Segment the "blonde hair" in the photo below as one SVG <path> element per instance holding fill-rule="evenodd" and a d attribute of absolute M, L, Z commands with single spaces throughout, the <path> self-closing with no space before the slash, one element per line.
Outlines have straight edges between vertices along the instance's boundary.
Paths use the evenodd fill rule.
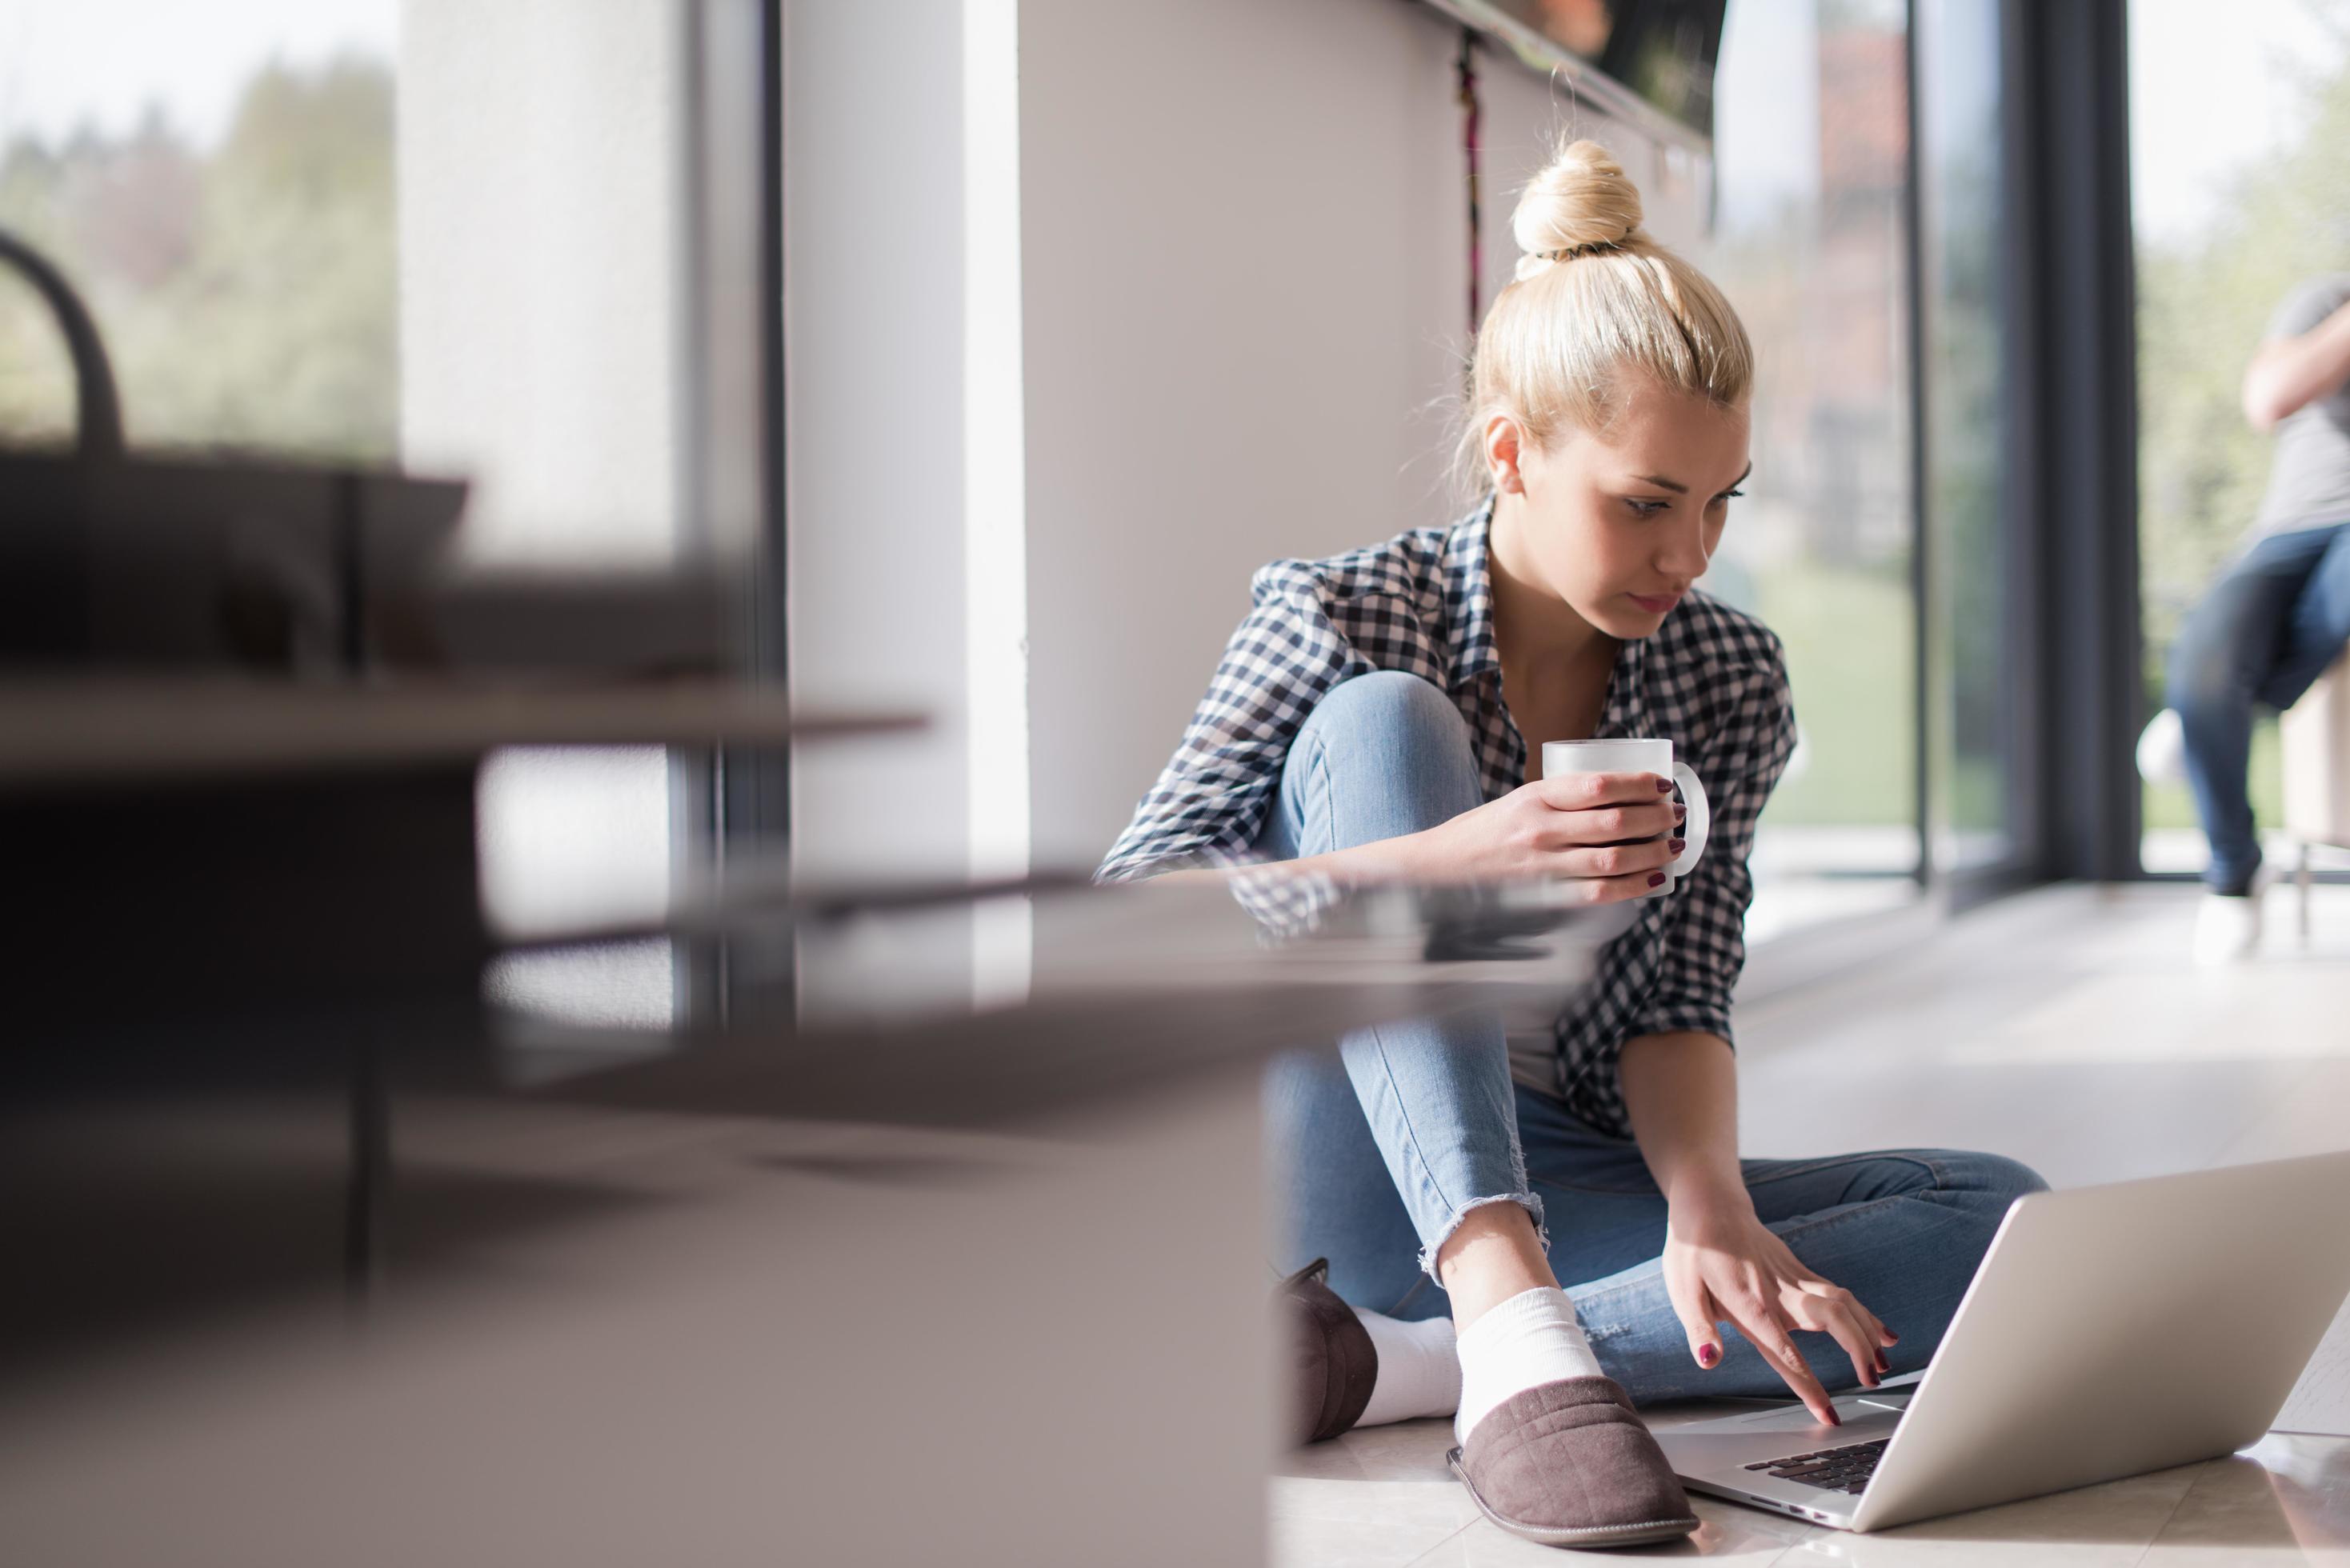
<path fill-rule="evenodd" d="M 1637 375 L 1727 409 L 1745 401 L 1753 379 L 1752 350 L 1744 327 L 1725 296 L 1702 273 L 1646 234 L 1639 192 L 1605 147 L 1580 140 L 1563 148 L 1523 192 L 1513 216 L 1513 235 L 1524 254 L 1484 317 L 1473 348 L 1467 416 L 1455 460 L 1466 492 L 1481 495 L 1489 485 L 1483 447 L 1483 428 L 1496 413 L 1515 419 L 1529 441 L 1546 448 L 1567 428 L 1603 431 L 1619 409 L 1627 379 Z"/>

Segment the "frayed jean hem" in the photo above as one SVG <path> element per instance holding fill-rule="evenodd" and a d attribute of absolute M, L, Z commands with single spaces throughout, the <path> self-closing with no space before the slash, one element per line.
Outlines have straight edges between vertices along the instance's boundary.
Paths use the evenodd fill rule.
<path fill-rule="evenodd" d="M 1516 1203 L 1526 1210 L 1534 1224 L 1538 1243 L 1545 1258 L 1549 1255 L 1550 1242 L 1541 1198 L 1528 1189 L 1472 1199 L 1454 1209 L 1437 1236 L 1421 1250 L 1419 1260 L 1420 1269 L 1440 1290 L 1444 1285 L 1436 1270 L 1440 1252 L 1468 1214 L 1478 1209 L 1502 1203 Z"/>

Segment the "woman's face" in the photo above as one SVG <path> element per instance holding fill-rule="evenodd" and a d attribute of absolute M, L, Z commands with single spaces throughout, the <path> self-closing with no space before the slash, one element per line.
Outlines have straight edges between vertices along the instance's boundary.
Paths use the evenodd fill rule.
<path fill-rule="evenodd" d="M 1750 470 L 1748 411 L 1742 407 L 1724 410 L 1703 399 L 1643 382 L 1605 433 L 1570 430 L 1546 450 L 1529 446 L 1501 461 L 1514 439 L 1488 440 L 1498 484 L 1523 495 L 1513 538 L 1497 542 L 1513 573 L 1563 599 L 1589 624 L 1621 640 L 1648 637 L 1704 571 L 1726 523 L 1731 500 Z"/>

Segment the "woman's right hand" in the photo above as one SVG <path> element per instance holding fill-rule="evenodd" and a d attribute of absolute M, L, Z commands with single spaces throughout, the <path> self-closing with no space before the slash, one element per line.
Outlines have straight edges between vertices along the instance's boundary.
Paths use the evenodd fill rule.
<path fill-rule="evenodd" d="M 1486 882 L 1537 879 L 1564 882 L 1566 897 L 1596 905 L 1638 897 L 1663 884 L 1663 868 L 1684 848 L 1679 830 L 1686 810 L 1670 798 L 1671 784 L 1649 773 L 1565 774 L 1539 780 L 1398 842 L 1411 877 L 1428 882 Z"/>

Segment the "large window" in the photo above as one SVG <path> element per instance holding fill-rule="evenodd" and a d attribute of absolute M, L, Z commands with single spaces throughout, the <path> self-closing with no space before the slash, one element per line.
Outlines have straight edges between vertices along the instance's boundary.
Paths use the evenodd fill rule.
<path fill-rule="evenodd" d="M 1921 255 L 1926 475 L 1922 507 L 1930 561 L 1927 742 L 1932 786 L 1929 836 L 1936 874 L 1956 880 L 2009 868 L 2021 852 L 2018 817 L 2024 797 L 2023 642 L 2010 516 L 2010 452 L 2006 445 L 2009 367 L 2005 347 L 2005 149 L 1999 7 L 1970 0 L 1920 0 L 1918 6 Z"/>
<path fill-rule="evenodd" d="M 1758 891 L 1748 930 L 1757 940 L 1813 921 L 1874 911 L 1916 897 L 1919 867 L 1908 290 L 1908 84 L 1907 7 L 1898 0 L 1731 5 L 1717 78 L 1716 230 L 1698 257 L 1737 305 L 1759 354 L 1751 479 L 1706 582 L 1709 589 L 1759 612 L 1786 642 L 1801 729 L 1799 751 L 1763 819 L 1754 861 Z"/>
<path fill-rule="evenodd" d="M 2267 481 L 2271 440 L 2247 424 L 2240 407 L 2241 379 L 2272 313 L 2293 285 L 2315 274 L 2350 269 L 2350 235 L 2342 218 L 2350 176 L 2350 9 L 2342 0 L 2241 0 L 2220 16 L 2186 0 L 2137 0 L 2129 12 L 2133 219 L 2137 254 L 2142 590 L 2147 712 L 2162 706 L 2164 662 L 2184 617 L 2251 527 Z M 2200 872 L 2206 848 L 2185 786 L 2150 784 L 2143 792 L 2142 863 L 2149 872 Z M 2274 719 L 2263 714 L 2255 731 L 2250 776 L 2256 820 L 2272 830 L 2280 821 L 2280 771 Z"/>

